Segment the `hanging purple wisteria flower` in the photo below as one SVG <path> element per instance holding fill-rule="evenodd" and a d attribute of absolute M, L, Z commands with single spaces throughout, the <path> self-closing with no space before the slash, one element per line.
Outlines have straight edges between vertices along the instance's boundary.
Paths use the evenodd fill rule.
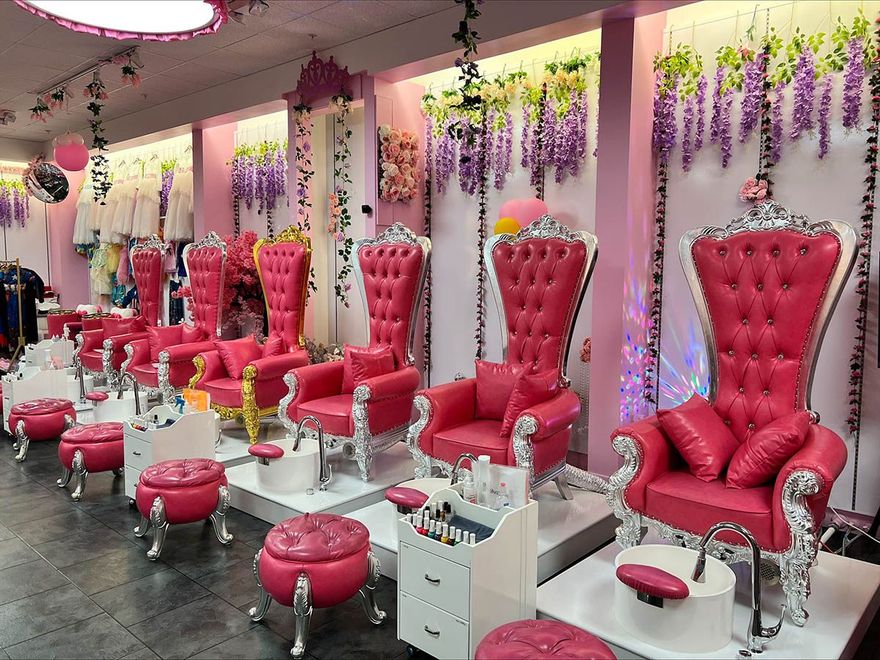
<path fill-rule="evenodd" d="M 771 125 L 770 148 L 770 155 L 771 161 L 775 164 L 780 161 L 784 133 L 783 120 L 783 106 L 785 83 L 780 80 L 775 87 L 774 93 L 775 93 L 771 108 Z"/>
<path fill-rule="evenodd" d="M 695 104 L 695 100 L 693 96 L 689 96 L 685 99 L 683 113 L 683 122 L 681 142 L 681 157 L 682 167 L 684 171 L 690 171 L 693 159 L 692 144 L 692 134 Z"/>
<path fill-rule="evenodd" d="M 655 86 L 655 93 L 654 104 L 655 112 L 654 133 L 653 137 L 655 150 L 664 162 L 668 161 L 669 155 L 675 144 L 677 131 L 677 127 L 675 115 L 678 97 L 677 93 L 678 81 L 674 80 L 661 95 L 662 78 L 666 75 L 658 71 L 658 80 Z"/>
<path fill-rule="evenodd" d="M 29 194 L 24 190 L 17 187 L 13 189 L 13 210 L 15 218 L 17 219 L 20 227 L 24 228 L 29 216 Z"/>
<path fill-rule="evenodd" d="M 502 190 L 505 184 L 507 176 L 511 170 L 513 135 L 512 116 L 510 112 L 505 112 L 503 123 L 495 144 L 495 153 L 493 158 L 494 180 L 494 186 L 496 190 Z"/>
<path fill-rule="evenodd" d="M 724 169 L 728 166 L 732 153 L 732 146 L 733 140 L 731 128 L 731 111 L 734 98 L 733 89 L 727 89 L 723 94 L 721 100 L 721 107 L 719 121 L 719 141 L 721 153 L 721 164 Z"/>
<path fill-rule="evenodd" d="M 697 119 L 696 130 L 694 138 L 694 152 L 699 151 L 702 147 L 705 128 L 705 107 L 706 93 L 708 82 L 705 75 L 701 75 L 698 82 L 696 104 Z"/>
<path fill-rule="evenodd" d="M 821 96 L 820 95 L 818 122 L 819 128 L 819 151 L 818 156 L 821 160 L 828 153 L 830 142 L 830 121 L 833 79 L 831 75 L 825 75 L 823 81 Z"/>
<path fill-rule="evenodd" d="M 174 172 L 173 168 L 162 171 L 162 183 L 160 191 L 160 216 L 165 216 L 167 212 L 170 191 L 173 184 Z M 235 171 L 235 163 L 233 160 L 233 174 Z"/>
<path fill-rule="evenodd" d="M 255 180 L 256 167 L 255 156 L 251 153 L 244 162 L 243 175 L 242 198 L 245 203 L 247 208 L 251 209 L 255 196 Z"/>
<path fill-rule="evenodd" d="M 0 188 L 0 225 L 7 227 L 12 227 L 12 211 L 7 187 L 3 184 Z"/>
<path fill-rule="evenodd" d="M 539 167 L 547 167 L 553 164 L 555 157 L 557 122 L 556 104 L 553 100 L 548 98 L 545 103 L 542 124 L 541 147 L 540 160 Z"/>
<path fill-rule="evenodd" d="M 715 84 L 713 89 L 712 104 L 712 113 L 710 121 L 710 133 L 709 140 L 713 144 L 719 143 L 721 134 L 720 124 L 722 113 L 721 87 L 724 79 L 726 70 L 725 67 L 720 67 L 716 70 L 715 79 Z"/>
<path fill-rule="evenodd" d="M 741 113 L 739 131 L 739 142 L 745 142 L 758 124 L 763 95 L 764 53 L 758 53 L 754 60 L 746 63 L 744 68 L 743 89 L 743 95 L 741 105 Z"/>
<path fill-rule="evenodd" d="M 862 49 L 862 39 L 853 38 L 847 43 L 848 60 L 843 75 L 843 99 L 842 103 L 843 113 L 842 123 L 845 128 L 850 129 L 857 128 L 860 123 L 860 118 L 865 71 Z"/>
<path fill-rule="evenodd" d="M 520 141 L 521 145 L 521 168 L 531 171 L 532 169 L 530 143 L 532 142 L 531 127 L 531 119 L 530 104 L 524 102 L 522 110 L 522 124 Z"/>
<path fill-rule="evenodd" d="M 804 132 L 811 131 L 814 127 L 813 115 L 815 99 L 815 61 L 813 51 L 805 45 L 797 62 L 793 85 L 793 101 L 792 124 L 789 136 L 791 140 L 798 140 Z"/>
<path fill-rule="evenodd" d="M 585 89 L 581 94 L 580 98 L 579 127 L 577 157 L 579 163 L 584 161 L 588 150 L 589 103 L 589 97 L 588 93 Z"/>

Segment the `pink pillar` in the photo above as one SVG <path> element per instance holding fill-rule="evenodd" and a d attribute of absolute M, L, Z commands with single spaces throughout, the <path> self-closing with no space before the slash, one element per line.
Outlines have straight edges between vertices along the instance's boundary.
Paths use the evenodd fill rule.
<path fill-rule="evenodd" d="M 592 361 L 590 375 L 589 468 L 597 473 L 609 474 L 619 467 L 619 457 L 612 449 L 609 437 L 624 416 L 642 414 L 645 406 L 625 400 L 627 385 L 633 375 L 641 373 L 643 354 L 633 349 L 647 344 L 648 307 L 654 222 L 654 168 L 651 146 L 653 83 L 653 55 L 661 49 L 666 14 L 608 22 L 602 26 L 599 114 L 596 215 L 596 232 L 599 238 L 599 256 L 592 280 L 593 301 Z"/>
<path fill-rule="evenodd" d="M 232 159 L 234 147 L 235 123 L 231 123 L 209 128 L 192 129 L 194 183 L 193 181 L 194 236 L 197 241 L 212 230 L 222 236 L 233 233 L 234 224 L 231 200 L 230 168 L 226 163 Z"/>
<path fill-rule="evenodd" d="M 49 257 L 51 273 L 51 283 L 56 291 L 60 293 L 62 307 L 73 308 L 80 304 L 89 304 L 89 275 L 87 258 L 74 251 L 72 241 L 78 195 L 77 191 L 84 176 L 84 172 L 65 172 L 70 185 L 70 192 L 65 200 L 59 203 L 46 205 L 48 216 L 49 248 Z"/>

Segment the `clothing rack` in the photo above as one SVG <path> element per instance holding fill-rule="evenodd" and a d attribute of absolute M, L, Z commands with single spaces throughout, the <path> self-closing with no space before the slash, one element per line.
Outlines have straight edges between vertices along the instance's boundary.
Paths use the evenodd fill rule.
<path fill-rule="evenodd" d="M 7 272 L 14 269 L 16 274 L 16 281 L 18 316 L 18 330 L 17 345 L 10 359 L 10 365 L 14 364 L 16 360 L 23 351 L 25 346 L 24 326 L 22 300 L 21 269 L 20 258 L 17 258 L 13 261 L 0 261 L 0 272 Z"/>

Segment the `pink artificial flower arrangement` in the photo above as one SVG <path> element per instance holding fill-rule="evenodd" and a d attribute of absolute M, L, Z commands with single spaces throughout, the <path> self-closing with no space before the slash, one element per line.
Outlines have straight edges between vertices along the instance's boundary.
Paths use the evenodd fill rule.
<path fill-rule="evenodd" d="M 169 294 L 172 299 L 185 299 L 188 312 L 193 312 L 193 303 L 191 287 L 187 286 L 182 286 Z"/>
<path fill-rule="evenodd" d="M 587 363 L 591 363 L 591 338 L 587 337 L 584 341 L 581 351 L 580 358 L 582 362 Z"/>
<path fill-rule="evenodd" d="M 416 167 L 418 156 L 418 136 L 413 132 L 384 125 L 379 127 L 380 153 L 380 198 L 384 201 L 393 203 L 399 201 L 409 202 L 417 196 L 421 173 Z"/>
<path fill-rule="evenodd" d="M 253 248 L 258 239 L 257 234 L 253 231 L 245 231 L 238 238 L 228 235 L 223 238 L 227 245 L 227 258 L 225 266 L 225 280 L 223 296 L 224 327 L 241 326 L 247 319 L 252 321 L 257 332 L 261 332 L 264 309 L 264 298 L 253 256 Z"/>
<path fill-rule="evenodd" d="M 334 193 L 330 193 L 328 197 L 330 202 L 329 211 L 328 232 L 332 235 L 337 233 L 338 222 L 342 212 L 338 196 Z"/>
<path fill-rule="evenodd" d="M 740 189 L 739 196 L 742 201 L 747 202 L 752 202 L 758 205 L 770 197 L 766 180 L 758 180 L 754 178 L 748 178 Z"/>

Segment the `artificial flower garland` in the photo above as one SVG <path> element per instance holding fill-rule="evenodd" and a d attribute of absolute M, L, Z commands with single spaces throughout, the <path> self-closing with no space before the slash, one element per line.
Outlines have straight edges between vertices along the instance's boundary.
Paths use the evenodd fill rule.
<path fill-rule="evenodd" d="M 349 295 L 351 284 L 348 279 L 353 269 L 352 253 L 353 249 L 353 239 L 346 233 L 353 221 L 348 207 L 352 180 L 350 174 L 350 162 L 351 154 L 349 142 L 353 134 L 346 121 L 351 111 L 351 98 L 345 94 L 339 94 L 330 99 L 330 108 L 333 113 L 335 125 L 334 158 L 334 192 L 329 194 L 329 217 L 328 232 L 339 245 L 336 253 L 341 257 L 343 264 L 336 274 L 335 292 L 337 299 L 341 301 L 345 307 L 349 307 Z"/>
<path fill-rule="evenodd" d="M 388 125 L 383 125 L 378 128 L 379 145 L 380 191 L 380 200 L 391 203 L 400 201 L 410 203 L 417 195 L 421 175 L 417 169 L 418 153 L 418 136 L 411 131 L 394 128 Z"/>
<path fill-rule="evenodd" d="M 478 163 L 477 168 L 480 178 L 478 189 L 477 247 L 478 269 L 476 298 L 477 302 L 477 321 L 475 333 L 476 347 L 475 359 L 480 360 L 484 359 L 486 316 L 486 265 L 484 252 L 487 236 L 487 207 L 488 171 L 487 163 L 488 149 L 481 149 L 477 155 Z M 480 128 L 483 133 L 488 133 L 487 120 L 484 120 Z"/>
<path fill-rule="evenodd" d="M 297 226 L 303 233 L 311 234 L 310 216 L 312 205 L 309 195 L 310 182 L 315 173 L 312 167 L 311 150 L 311 122 L 310 118 L 311 108 L 303 104 L 299 104 L 293 108 L 293 116 L 295 125 L 294 148 L 296 167 L 295 187 L 297 202 Z M 313 292 L 317 292 L 315 281 L 314 267 L 312 266 L 309 273 L 308 296 Z"/>
<path fill-rule="evenodd" d="M 425 166 L 424 211 L 424 234 L 430 241 L 432 234 L 432 189 L 434 148 L 433 143 L 433 119 L 429 116 L 425 117 Z M 423 370 L 426 380 L 426 387 L 430 387 L 432 359 L 431 349 L 432 335 L 432 267 L 429 260 L 426 276 L 424 290 L 424 323 L 423 346 Z"/>
<path fill-rule="evenodd" d="M 91 170 L 94 200 L 101 205 L 105 204 L 105 199 L 112 185 L 109 170 L 109 161 L 104 154 L 107 150 L 108 141 L 103 135 L 104 130 L 100 116 L 103 108 L 101 101 L 105 101 L 108 97 L 104 83 L 100 76 L 100 71 L 95 71 L 92 82 L 83 89 L 83 95 L 90 99 L 87 108 L 92 115 L 88 123 L 93 136 L 91 148 L 96 149 L 97 153 L 91 156 L 92 168 Z"/>
<path fill-rule="evenodd" d="M 15 221 L 21 227 L 25 227 L 29 214 L 29 194 L 23 181 L 0 179 L 0 226 L 11 227 Z"/>

